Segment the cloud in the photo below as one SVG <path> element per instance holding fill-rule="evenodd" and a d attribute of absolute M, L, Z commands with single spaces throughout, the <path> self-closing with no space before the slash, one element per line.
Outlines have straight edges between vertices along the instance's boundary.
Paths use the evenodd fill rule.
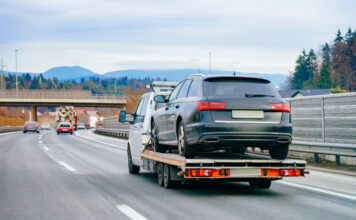
<path fill-rule="evenodd" d="M 323 0 L 313 1 L 303 0 L 287 1 L 283 0 L 265 1 L 253 0 L 249 1 L 235 0 L 215 1 L 209 0 L 183 0 L 179 1 L 165 0 L 133 0 L 129 1 L 109 0 L 64 0 L 60 1 L 50 0 L 16 0 L 10 1 L 0 0 L 0 25 L 4 31 L 0 36 L 0 56 L 5 57 L 11 69 L 13 58 L 13 49 L 18 48 L 23 60 L 23 69 L 35 72 L 59 65 L 83 65 L 97 72 L 111 71 L 117 68 L 149 68 L 153 67 L 172 68 L 206 68 L 208 51 L 213 51 L 214 64 L 217 68 L 241 71 L 274 73 L 278 72 L 286 74 L 293 68 L 296 57 L 303 48 L 314 48 L 323 42 L 331 40 L 339 27 L 344 30 L 356 20 L 355 3 L 347 0 L 339 1 Z"/>

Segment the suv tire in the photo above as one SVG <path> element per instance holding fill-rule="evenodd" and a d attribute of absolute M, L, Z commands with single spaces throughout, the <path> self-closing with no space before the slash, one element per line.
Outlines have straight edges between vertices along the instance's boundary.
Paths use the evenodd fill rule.
<path fill-rule="evenodd" d="M 193 158 L 195 157 L 195 153 L 191 146 L 188 145 L 186 139 L 185 131 L 184 128 L 183 121 L 180 121 L 178 128 L 177 136 L 178 142 L 178 149 L 179 155 L 183 156 L 187 158 Z"/>
<path fill-rule="evenodd" d="M 151 129 L 151 141 L 154 152 L 159 152 L 164 153 L 166 149 L 165 150 L 164 146 L 160 145 L 159 142 L 156 132 L 156 127 L 154 122 L 152 122 Z"/>
<path fill-rule="evenodd" d="M 289 144 L 282 144 L 284 145 L 274 146 L 274 147 L 269 149 L 269 153 L 273 160 L 274 159 L 285 159 L 287 157 L 289 148 Z"/>

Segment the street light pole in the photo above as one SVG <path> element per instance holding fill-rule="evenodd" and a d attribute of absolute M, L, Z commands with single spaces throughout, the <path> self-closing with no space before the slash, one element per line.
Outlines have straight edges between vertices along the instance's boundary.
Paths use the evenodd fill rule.
<path fill-rule="evenodd" d="M 15 62 L 16 70 L 15 74 L 16 76 L 16 98 L 18 98 L 18 83 L 17 68 L 17 54 L 18 50 L 16 48 L 15 50 Z"/>

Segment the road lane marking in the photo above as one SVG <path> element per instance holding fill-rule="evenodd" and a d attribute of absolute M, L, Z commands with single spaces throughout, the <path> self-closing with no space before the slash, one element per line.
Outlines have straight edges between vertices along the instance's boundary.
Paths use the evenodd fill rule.
<path fill-rule="evenodd" d="M 291 186 L 305 189 L 309 190 L 323 193 L 327 194 L 344 198 L 356 201 L 356 196 L 353 196 L 341 193 L 331 191 L 319 188 L 312 187 L 310 186 L 302 185 L 294 183 L 283 181 L 279 181 L 276 183 L 279 183 Z"/>
<path fill-rule="evenodd" d="M 42 144 L 44 142 L 40 141 L 39 140 L 39 144 Z"/>
<path fill-rule="evenodd" d="M 59 161 L 60 166 L 61 165 L 68 170 L 72 172 L 76 172 L 76 169 L 75 169 L 64 162 L 63 161 Z"/>
<path fill-rule="evenodd" d="M 128 148 L 124 147 L 123 147 L 116 145 L 108 143 L 94 139 L 90 138 L 77 134 L 76 135 L 76 136 L 86 139 L 94 141 L 100 143 L 104 144 L 117 148 L 125 150 Z"/>
<path fill-rule="evenodd" d="M 42 139 L 41 135 L 40 137 L 39 135 L 39 139 Z"/>
<path fill-rule="evenodd" d="M 50 149 L 48 147 L 44 147 L 44 150 L 49 151 Z"/>
<path fill-rule="evenodd" d="M 121 205 L 117 205 L 117 208 L 127 216 L 131 219 L 136 220 L 147 220 L 146 218 L 127 205 L 123 204 L 119 204 Z"/>

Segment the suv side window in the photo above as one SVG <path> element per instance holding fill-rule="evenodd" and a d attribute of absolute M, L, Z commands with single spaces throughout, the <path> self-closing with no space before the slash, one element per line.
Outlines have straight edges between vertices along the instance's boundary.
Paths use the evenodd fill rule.
<path fill-rule="evenodd" d="M 189 89 L 188 96 L 189 97 L 196 97 L 198 94 L 198 84 L 196 80 L 193 80 Z"/>
<path fill-rule="evenodd" d="M 184 98 L 188 97 L 187 96 L 188 91 L 191 83 L 193 81 L 191 80 L 186 80 L 181 88 L 177 97 L 177 99 Z"/>
<path fill-rule="evenodd" d="M 176 99 L 177 96 L 180 89 L 185 81 L 184 81 L 180 83 L 172 92 L 169 98 L 169 102 L 170 102 Z"/>

